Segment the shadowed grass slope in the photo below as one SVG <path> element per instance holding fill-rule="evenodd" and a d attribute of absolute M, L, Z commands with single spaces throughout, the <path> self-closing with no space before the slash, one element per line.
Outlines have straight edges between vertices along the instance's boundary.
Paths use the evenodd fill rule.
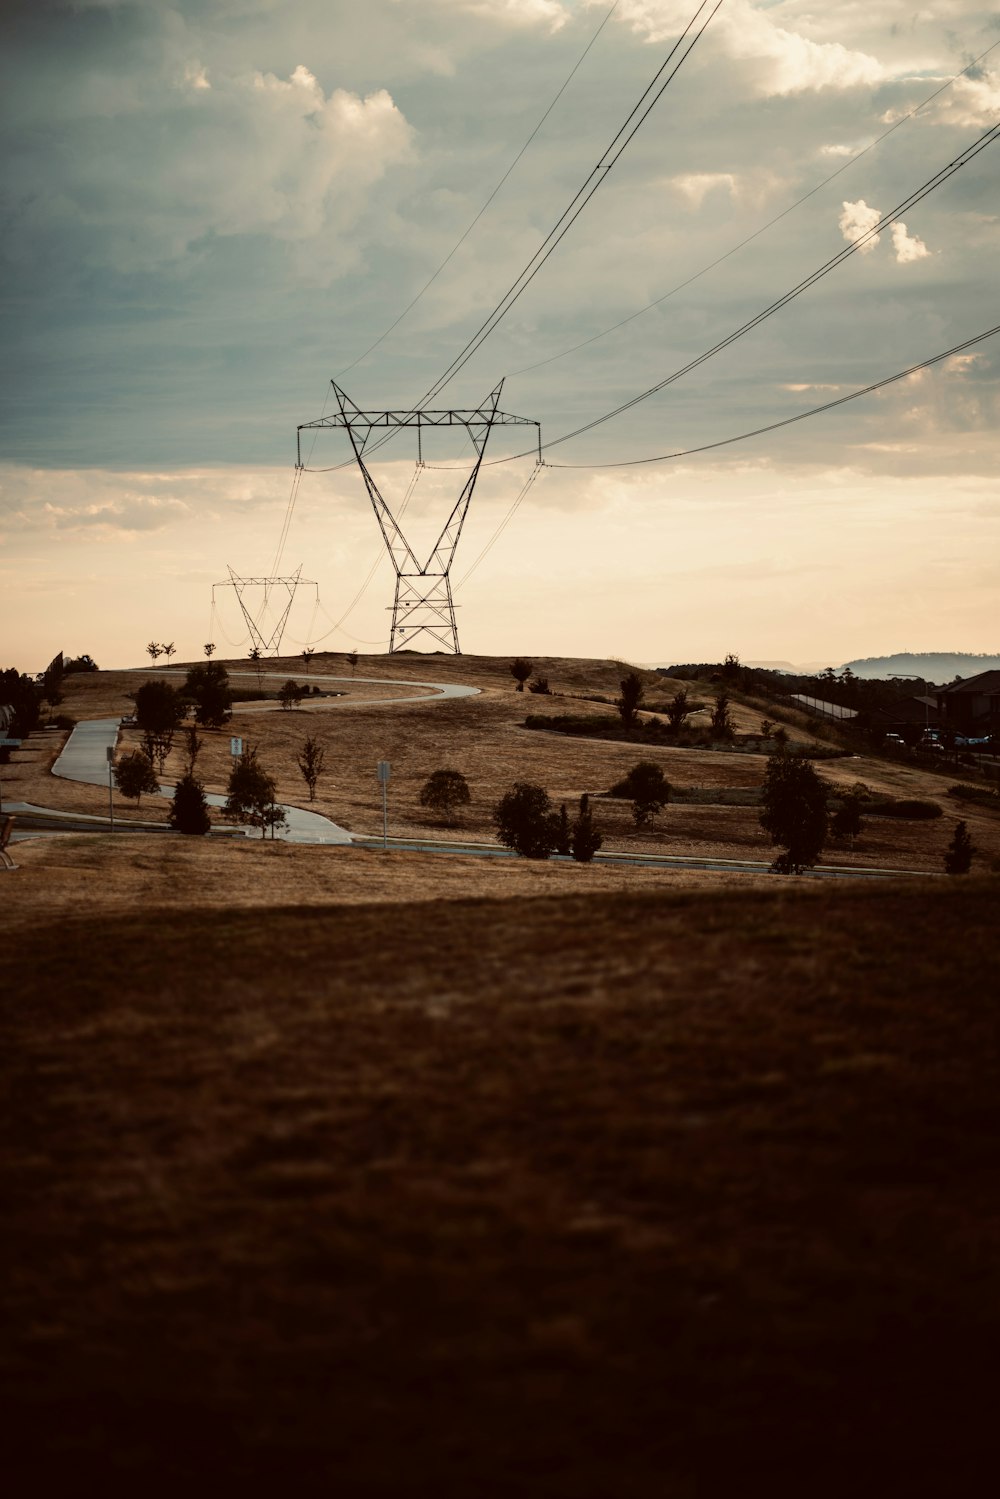
<path fill-rule="evenodd" d="M 989 1368 L 1000 1327 L 1000 1259 L 996 881 L 985 880 L 857 890 L 843 888 L 193 912 L 68 917 L 51 936 L 7 949 L 2 1051 L 11 1110 L 0 1181 L 9 1208 L 3 1242 L 5 1470 L 23 1481 L 98 1481 L 104 1493 L 257 1486 L 294 1493 L 595 1496 L 734 1494 L 753 1479 L 783 1493 L 973 1492 L 993 1438 Z"/>

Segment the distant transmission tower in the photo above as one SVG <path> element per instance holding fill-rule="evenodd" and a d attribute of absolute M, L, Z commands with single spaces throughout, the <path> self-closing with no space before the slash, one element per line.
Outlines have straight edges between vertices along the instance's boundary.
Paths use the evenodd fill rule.
<path fill-rule="evenodd" d="M 233 588 L 254 647 L 263 655 L 270 653 L 279 656 L 282 639 L 298 586 L 316 587 L 318 599 L 318 586 L 310 580 L 301 579 L 302 564 L 296 572 L 289 576 L 242 577 L 228 566 L 229 579 L 213 585 L 213 618 L 215 607 L 215 588 Z M 275 617 L 268 616 L 267 624 L 262 624 L 270 606 L 272 589 L 283 587 L 287 590 L 287 601 L 281 599 L 279 611 Z M 255 618 L 244 596 L 248 588 L 263 588 L 263 598 Z M 270 633 L 264 633 L 270 625 Z"/>
<path fill-rule="evenodd" d="M 450 572 L 489 436 L 494 425 L 534 425 L 538 430 L 539 458 L 541 451 L 540 425 L 533 420 L 504 413 L 497 409 L 502 381 L 475 410 L 423 410 L 362 412 L 335 382 L 331 382 L 340 411 L 299 426 L 299 464 L 301 468 L 301 431 L 319 428 L 344 428 L 347 432 L 396 574 L 389 652 L 411 646 L 425 633 L 436 645 L 461 654 L 451 587 Z M 425 565 L 421 565 L 374 481 L 364 459 L 364 449 L 374 433 L 389 433 L 392 429 L 413 428 L 417 434 L 418 462 L 423 462 L 422 435 L 423 428 L 457 427 L 465 428 L 476 452 L 474 465 Z"/>

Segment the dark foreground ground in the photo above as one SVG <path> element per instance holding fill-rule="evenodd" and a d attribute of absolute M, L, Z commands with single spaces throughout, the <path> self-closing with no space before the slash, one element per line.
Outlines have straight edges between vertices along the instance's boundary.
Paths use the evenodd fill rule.
<path fill-rule="evenodd" d="M 1000 1303 L 1000 1075 L 997 1025 L 1000 883 L 987 879 L 898 886 L 542 899 L 81 917 L 13 931 L 4 947 L 2 1066 L 10 1092 L 2 1159 L 3 1471 L 10 1493 L 106 1493 L 547 1496 L 979 1494 L 992 1485 Z"/>

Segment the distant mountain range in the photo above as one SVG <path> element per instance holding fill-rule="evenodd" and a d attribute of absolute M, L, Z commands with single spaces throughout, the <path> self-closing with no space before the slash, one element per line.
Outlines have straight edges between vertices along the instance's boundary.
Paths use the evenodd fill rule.
<path fill-rule="evenodd" d="M 920 676 L 927 680 L 942 684 L 950 681 L 956 676 L 967 678 L 988 670 L 1000 670 L 1000 654 L 957 652 L 901 652 L 890 655 L 856 659 L 834 667 L 838 672 L 849 666 L 854 675 L 863 678 L 888 678 L 894 676 Z M 819 673 L 833 662 L 795 664 L 785 661 L 754 660 L 744 663 L 749 666 L 804 675 Z"/>

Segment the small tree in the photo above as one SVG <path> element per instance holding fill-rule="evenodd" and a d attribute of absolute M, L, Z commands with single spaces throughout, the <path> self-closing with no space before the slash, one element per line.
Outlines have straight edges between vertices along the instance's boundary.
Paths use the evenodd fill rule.
<path fill-rule="evenodd" d="M 632 670 L 620 682 L 620 695 L 615 704 L 618 709 L 624 728 L 628 730 L 634 728 L 638 718 L 638 712 L 645 696 L 643 683 L 637 673 Z"/>
<path fill-rule="evenodd" d="M 138 726 L 143 732 L 145 751 L 151 762 L 155 760 L 161 772 L 171 749 L 175 730 L 183 720 L 186 710 L 180 693 L 165 680 L 156 679 L 142 683 L 135 695 L 135 716 Z"/>
<path fill-rule="evenodd" d="M 773 844 L 784 847 L 786 851 L 775 860 L 772 869 L 780 873 L 798 873 L 816 863 L 824 844 L 827 828 L 826 787 L 809 762 L 779 753 L 768 759 L 763 788 L 763 806 L 759 824 L 769 835 Z"/>
<path fill-rule="evenodd" d="M 516 689 L 519 693 L 524 691 L 524 684 L 531 675 L 533 668 L 533 663 L 528 659 L 517 657 L 510 664 L 509 670 L 516 683 Z"/>
<path fill-rule="evenodd" d="M 227 668 L 221 663 L 206 662 L 206 665 L 197 665 L 189 669 L 182 693 L 196 702 L 196 723 L 208 728 L 219 728 L 225 722 L 231 709 L 232 699 Z"/>
<path fill-rule="evenodd" d="M 169 660 L 176 652 L 176 648 L 175 643 L 171 642 L 161 645 L 160 649 L 163 655 Z"/>
<path fill-rule="evenodd" d="M 316 738 L 310 735 L 304 741 L 297 761 L 297 765 L 309 791 L 309 800 L 314 802 L 318 779 L 324 773 L 325 761 L 325 751 Z"/>
<path fill-rule="evenodd" d="M 353 650 L 347 654 L 346 659 L 347 663 L 351 666 L 352 677 L 354 676 L 356 667 L 359 661 L 359 656 L 356 650 Z"/>
<path fill-rule="evenodd" d="M 965 821 L 961 820 L 957 824 L 944 858 L 945 872 L 950 875 L 965 874 L 969 872 L 975 851 Z"/>
<path fill-rule="evenodd" d="M 248 659 L 254 663 L 258 684 L 258 688 L 262 690 L 263 677 L 262 653 L 258 645 L 254 645 L 248 653 Z"/>
<path fill-rule="evenodd" d="M 528 689 L 530 693 L 540 695 L 551 695 L 551 691 L 549 681 L 547 677 L 540 675 L 533 681 L 528 683 Z"/>
<path fill-rule="evenodd" d="M 293 706 L 297 706 L 301 703 L 303 695 L 303 688 L 290 679 L 283 684 L 278 694 L 282 710 L 290 711 Z"/>
<path fill-rule="evenodd" d="M 461 772 L 451 769 L 439 769 L 432 774 L 425 783 L 420 793 L 420 805 L 443 814 L 450 823 L 454 823 L 459 808 L 466 806 L 471 802 L 471 794 L 466 778 Z"/>
<path fill-rule="evenodd" d="M 203 785 L 189 770 L 177 783 L 175 787 L 169 819 L 170 826 L 183 834 L 202 835 L 209 833 L 211 822 Z"/>
<path fill-rule="evenodd" d="M 256 748 L 248 747 L 233 763 L 228 781 L 225 814 L 239 822 L 260 828 L 262 838 L 266 837 L 267 829 L 282 825 L 286 822 L 283 808 L 276 803 L 276 784 L 259 763 Z"/>
<path fill-rule="evenodd" d="M 737 654 L 733 653 L 726 654 L 723 664 L 723 676 L 728 680 L 735 680 L 739 675 L 741 668 L 740 660 Z"/>
<path fill-rule="evenodd" d="M 216 649 L 216 645 L 213 643 L 205 643 L 203 647 L 205 656 L 210 659 Z"/>
<path fill-rule="evenodd" d="M 134 750 L 122 756 L 115 767 L 114 778 L 118 791 L 127 798 L 135 800 L 138 808 L 143 793 L 154 794 L 159 793 L 160 787 L 150 758 L 140 750 Z"/>
<path fill-rule="evenodd" d="M 633 803 L 633 817 L 637 828 L 650 825 L 655 817 L 669 801 L 670 786 L 660 767 L 653 762 L 638 762 L 623 779 L 612 788 L 612 796 L 630 798 Z"/>
<path fill-rule="evenodd" d="M 787 749 L 789 741 L 789 736 L 787 731 L 783 726 L 779 725 L 773 732 L 772 737 L 778 748 L 778 753 L 784 753 Z"/>
<path fill-rule="evenodd" d="M 552 813 L 548 795 L 543 788 L 527 782 L 516 782 L 495 806 L 493 816 L 500 842 L 524 857 L 539 860 L 547 859 L 554 849 L 557 818 Z"/>
<path fill-rule="evenodd" d="M 590 807 L 589 795 L 584 794 L 580 799 L 578 815 L 573 824 L 571 836 L 571 853 L 576 862 L 590 863 L 603 844 L 603 839 L 594 822 Z"/>
<path fill-rule="evenodd" d="M 719 696 L 711 716 L 711 730 L 713 738 L 727 740 L 733 737 L 734 727 L 730 712 L 730 701 L 727 694 L 723 692 Z"/>
<path fill-rule="evenodd" d="M 314 648 L 308 647 L 302 650 L 301 655 L 307 675 L 310 669 L 311 660 L 314 653 Z"/>
<path fill-rule="evenodd" d="M 849 838 L 852 846 L 855 838 L 863 829 L 859 797 L 849 792 L 843 799 L 841 805 L 834 814 L 831 823 L 831 830 L 836 838 Z"/>
<path fill-rule="evenodd" d="M 674 732 L 679 731 L 683 726 L 685 719 L 691 711 L 689 697 L 686 689 L 682 688 L 676 691 L 666 709 L 666 715 L 669 728 Z"/>
<path fill-rule="evenodd" d="M 188 724 L 185 730 L 184 742 L 187 759 L 187 766 L 186 775 L 193 776 L 197 758 L 204 746 L 204 741 L 198 734 L 196 724 Z"/>
<path fill-rule="evenodd" d="M 154 664 L 162 652 L 162 647 L 156 641 L 152 641 L 147 644 L 146 650 Z"/>
<path fill-rule="evenodd" d="M 565 803 L 562 803 L 554 821 L 553 830 L 553 844 L 554 852 L 560 855 L 567 856 L 571 853 L 572 845 L 572 832 Z"/>
<path fill-rule="evenodd" d="M 763 739 L 770 739 L 774 730 L 774 723 L 766 717 L 761 719 L 759 726 L 759 736 Z"/>

